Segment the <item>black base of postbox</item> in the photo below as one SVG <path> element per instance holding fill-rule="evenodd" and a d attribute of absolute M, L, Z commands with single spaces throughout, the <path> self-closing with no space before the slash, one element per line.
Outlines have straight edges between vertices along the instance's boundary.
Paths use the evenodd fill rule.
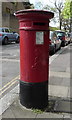
<path fill-rule="evenodd" d="M 20 103 L 27 108 L 43 109 L 46 107 L 47 107 L 48 103 L 48 81 L 39 83 L 29 83 L 21 81 L 20 82 Z"/>

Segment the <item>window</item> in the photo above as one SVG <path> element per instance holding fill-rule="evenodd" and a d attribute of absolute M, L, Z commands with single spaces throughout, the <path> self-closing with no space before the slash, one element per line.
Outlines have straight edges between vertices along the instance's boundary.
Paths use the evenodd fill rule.
<path fill-rule="evenodd" d="M 4 29 L 2 29 L 2 32 L 4 32 Z"/>
<path fill-rule="evenodd" d="M 56 35 L 59 36 L 65 36 L 65 33 L 64 32 L 60 32 Z"/>
<path fill-rule="evenodd" d="M 2 32 L 2 28 L 0 28 L 0 32 Z"/>
<path fill-rule="evenodd" d="M 8 30 L 10 31 L 8 32 L 13 33 L 13 30 L 11 29 Z"/>
<path fill-rule="evenodd" d="M 52 39 L 53 35 L 53 33 L 54 32 L 50 31 L 50 35 L 49 38 Z"/>
<path fill-rule="evenodd" d="M 9 33 L 9 29 L 4 29 L 6 30 L 4 31 Z"/>
<path fill-rule="evenodd" d="M 10 13 L 10 8 L 6 7 L 6 12 L 9 13 Z"/>
<path fill-rule="evenodd" d="M 0 28 L 0 32 L 4 32 L 4 29 L 2 28 Z"/>

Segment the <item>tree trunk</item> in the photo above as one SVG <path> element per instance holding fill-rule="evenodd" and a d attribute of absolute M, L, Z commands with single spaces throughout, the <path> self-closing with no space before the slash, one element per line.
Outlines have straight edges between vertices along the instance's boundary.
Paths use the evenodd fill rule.
<path fill-rule="evenodd" d="M 61 14 L 61 10 L 59 10 L 59 19 L 60 23 L 59 28 L 61 30 L 62 23 Z"/>
<path fill-rule="evenodd" d="M 62 22 L 60 18 L 60 29 L 61 31 Z"/>
<path fill-rule="evenodd" d="M 72 32 L 72 2 L 71 0 L 70 7 L 70 32 Z"/>

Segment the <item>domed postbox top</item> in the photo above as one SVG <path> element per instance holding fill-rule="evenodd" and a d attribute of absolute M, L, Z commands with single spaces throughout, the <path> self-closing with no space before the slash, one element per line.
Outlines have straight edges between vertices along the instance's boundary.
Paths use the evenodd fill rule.
<path fill-rule="evenodd" d="M 32 9 L 29 9 L 25 10 L 21 10 L 16 12 L 15 15 L 16 16 L 20 19 L 23 18 L 29 18 L 32 19 L 30 18 L 42 19 L 42 18 L 46 19 L 50 19 L 54 17 L 54 13 L 50 12 L 51 11 L 39 10 Z"/>

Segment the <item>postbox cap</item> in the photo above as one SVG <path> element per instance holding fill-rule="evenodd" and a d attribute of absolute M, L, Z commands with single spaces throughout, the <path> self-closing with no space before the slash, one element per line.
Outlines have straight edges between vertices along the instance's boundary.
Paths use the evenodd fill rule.
<path fill-rule="evenodd" d="M 37 17 L 42 18 L 43 17 L 47 19 L 50 19 L 54 17 L 54 13 L 49 11 L 41 10 L 32 9 L 29 9 L 25 10 L 20 10 L 15 13 L 15 16 L 19 17 L 20 19 L 22 15 L 24 18 L 24 16 L 27 17 L 27 16 L 30 17 L 31 17 L 31 16 L 36 18 Z"/>

